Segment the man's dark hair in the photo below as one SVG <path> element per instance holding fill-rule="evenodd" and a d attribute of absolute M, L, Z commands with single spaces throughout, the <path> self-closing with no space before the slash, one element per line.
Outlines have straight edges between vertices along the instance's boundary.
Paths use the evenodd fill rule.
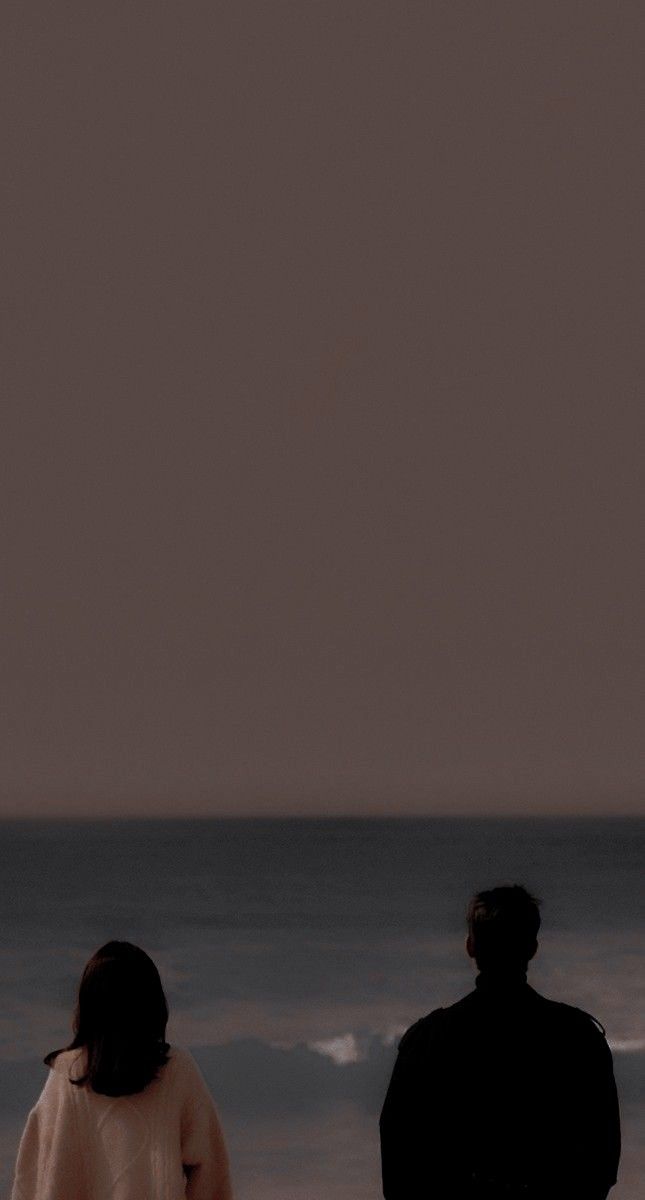
<path fill-rule="evenodd" d="M 529 960 L 534 955 L 537 936 L 540 925 L 539 901 L 520 885 L 498 887 L 475 894 L 470 902 L 467 913 L 468 927 L 475 959 L 480 970 L 494 969 L 501 970 L 525 969 Z"/>

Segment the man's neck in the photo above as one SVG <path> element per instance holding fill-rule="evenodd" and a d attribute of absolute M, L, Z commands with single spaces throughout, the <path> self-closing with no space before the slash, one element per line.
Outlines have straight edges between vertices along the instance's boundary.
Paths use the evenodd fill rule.
<path fill-rule="evenodd" d="M 524 989 L 527 985 L 527 971 L 521 968 L 481 969 L 475 980 L 476 987 L 479 991 L 487 994 L 491 993 L 495 994 L 513 992 Z"/>

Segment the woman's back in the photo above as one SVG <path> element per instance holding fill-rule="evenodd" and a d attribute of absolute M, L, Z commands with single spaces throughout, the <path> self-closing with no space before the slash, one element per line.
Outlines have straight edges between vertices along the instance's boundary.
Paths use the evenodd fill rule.
<path fill-rule="evenodd" d="M 173 1047 L 158 1074 L 140 1093 L 113 1097 L 94 1092 L 88 1084 L 80 1086 L 69 1080 L 85 1073 L 84 1051 L 69 1049 L 57 1055 L 38 1103 L 30 1114 L 20 1147 L 12 1200 L 185 1200 L 230 1200 L 231 1193 L 226 1150 L 215 1107 L 201 1073 L 189 1052 Z"/>
<path fill-rule="evenodd" d="M 44 1060 L 51 1070 L 38 1102 L 29 1115 L 19 1149 L 12 1200 L 231 1200 L 227 1154 L 215 1107 L 203 1078 L 189 1052 L 170 1047 L 166 1040 L 168 1006 L 157 967 L 144 950 L 128 942 L 112 940 L 95 952 L 86 965 L 80 981 L 71 1044 L 64 1049 L 51 1051 Z"/>

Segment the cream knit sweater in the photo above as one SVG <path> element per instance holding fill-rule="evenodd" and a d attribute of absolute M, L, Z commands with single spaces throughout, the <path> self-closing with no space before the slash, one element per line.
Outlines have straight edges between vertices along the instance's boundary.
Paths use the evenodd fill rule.
<path fill-rule="evenodd" d="M 227 1154 L 215 1107 L 205 1082 L 190 1053 L 173 1047 L 166 1065 L 144 1091 L 135 1095 L 112 1098 L 69 1083 L 69 1075 L 79 1073 L 79 1051 L 66 1051 L 57 1057 L 38 1101 L 30 1113 L 19 1149 L 12 1200 L 217 1200 L 232 1200 Z"/>

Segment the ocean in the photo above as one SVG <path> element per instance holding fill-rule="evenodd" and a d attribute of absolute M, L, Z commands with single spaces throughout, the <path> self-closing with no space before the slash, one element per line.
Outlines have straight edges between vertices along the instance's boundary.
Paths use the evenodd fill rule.
<path fill-rule="evenodd" d="M 42 1055 L 68 1041 L 75 990 L 83 963 L 100 944 L 114 937 L 142 944 L 160 967 L 171 1009 L 170 1040 L 191 1047 L 211 1086 L 228 1139 L 238 1200 L 379 1200 L 378 1115 L 400 1034 L 414 1019 L 472 989 L 474 972 L 464 950 L 464 911 L 472 891 L 503 882 L 521 882 L 542 899 L 541 945 L 528 979 L 539 991 L 590 1011 L 602 1021 L 612 1046 L 622 1109 L 624 1149 L 619 1183 L 611 1200 L 639 1200 L 645 1171 L 645 975 L 643 971 L 645 820 L 634 819 L 435 819 L 15 821 L 0 823 L 2 962 L 0 1020 L 0 1199 L 8 1196 L 19 1132 L 46 1076 Z"/>

